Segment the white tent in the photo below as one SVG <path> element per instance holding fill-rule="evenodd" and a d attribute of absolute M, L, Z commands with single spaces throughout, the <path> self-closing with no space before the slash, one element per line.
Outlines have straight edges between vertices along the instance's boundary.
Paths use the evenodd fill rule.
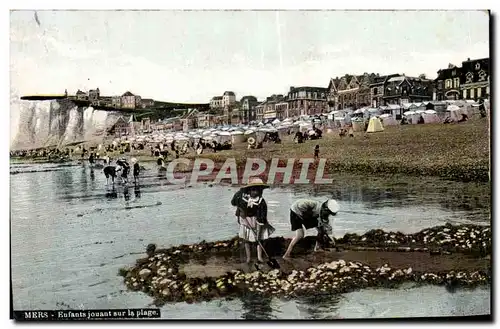
<path fill-rule="evenodd" d="M 370 118 L 367 130 L 367 133 L 371 133 L 384 131 L 384 128 L 379 118 L 374 116 Z"/>
<path fill-rule="evenodd" d="M 243 143 L 246 139 L 245 135 L 243 132 L 236 130 L 231 132 L 232 142 L 234 144 Z"/>
<path fill-rule="evenodd" d="M 407 111 L 402 114 L 407 118 L 409 123 L 412 124 L 417 124 L 420 117 L 420 115 L 413 111 Z"/>
<path fill-rule="evenodd" d="M 312 124 L 308 122 L 300 122 L 299 125 L 299 131 L 302 132 L 306 132 L 311 129 L 312 129 Z"/>
<path fill-rule="evenodd" d="M 452 121 L 456 122 L 460 120 L 462 116 L 463 111 L 459 106 L 455 105 L 449 105 L 446 110 L 447 114 Z"/>
<path fill-rule="evenodd" d="M 383 126 L 398 125 L 398 121 L 390 114 L 383 114 L 378 117 L 382 120 Z"/>
<path fill-rule="evenodd" d="M 422 113 L 421 114 L 425 124 L 432 123 L 438 123 L 441 121 L 436 111 L 432 110 L 427 110 Z"/>
<path fill-rule="evenodd" d="M 272 124 L 275 125 L 279 124 L 280 122 L 280 120 L 278 119 L 274 119 L 276 120 L 272 121 Z"/>
<path fill-rule="evenodd" d="M 369 109 L 365 107 L 361 108 L 360 108 L 354 111 L 353 113 L 355 114 L 359 114 L 363 113 L 363 114 L 368 111 L 369 111 Z"/>

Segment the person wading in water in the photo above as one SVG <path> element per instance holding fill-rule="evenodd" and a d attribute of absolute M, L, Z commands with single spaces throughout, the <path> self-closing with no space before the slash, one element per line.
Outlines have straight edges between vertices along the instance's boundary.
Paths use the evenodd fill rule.
<path fill-rule="evenodd" d="M 318 232 L 317 239 L 314 251 L 319 250 L 321 241 L 323 241 L 331 235 L 333 230 L 329 222 L 329 215 L 335 216 L 339 209 L 337 202 L 332 199 L 323 202 L 307 199 L 299 199 L 292 204 L 290 208 L 290 218 L 291 230 L 296 232 L 296 236 L 292 240 L 287 250 L 283 256 L 283 259 L 290 259 L 292 251 L 297 242 L 304 237 L 306 229 L 316 228 Z"/>
<path fill-rule="evenodd" d="M 264 189 L 269 188 L 260 178 L 252 178 L 247 186 L 240 189 L 232 198 L 231 204 L 237 207 L 236 214 L 240 225 L 239 236 L 245 242 L 246 262 L 247 264 L 251 262 L 251 243 L 257 241 L 256 238 L 260 241 L 267 239 L 275 230 L 269 223 L 267 219 L 267 205 L 262 196 Z M 259 262 L 265 262 L 262 253 L 262 249 L 259 244 L 257 247 L 257 257 Z"/>

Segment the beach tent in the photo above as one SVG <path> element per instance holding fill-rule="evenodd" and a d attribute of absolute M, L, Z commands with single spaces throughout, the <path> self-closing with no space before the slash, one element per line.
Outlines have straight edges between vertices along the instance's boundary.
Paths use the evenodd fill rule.
<path fill-rule="evenodd" d="M 441 121 L 435 110 L 426 110 L 425 112 L 421 113 L 421 115 L 423 119 L 425 124 L 432 123 L 438 123 Z"/>
<path fill-rule="evenodd" d="M 390 114 L 385 113 L 387 114 L 383 114 L 378 117 L 382 120 L 383 126 L 398 125 L 398 121 Z"/>
<path fill-rule="evenodd" d="M 246 138 L 243 132 L 238 130 L 236 130 L 231 132 L 232 142 L 234 144 L 242 143 L 245 142 Z"/>
<path fill-rule="evenodd" d="M 407 111 L 402 114 L 407 118 L 409 123 L 412 124 L 417 124 L 420 117 L 420 114 L 418 114 L 414 111 Z"/>
<path fill-rule="evenodd" d="M 457 122 L 461 119 L 463 111 L 462 110 L 459 106 L 455 105 L 449 105 L 446 110 L 447 116 L 449 116 L 452 121 Z"/>
<path fill-rule="evenodd" d="M 382 124 L 379 118 L 375 116 L 370 118 L 367 130 L 368 133 L 372 133 L 377 132 L 384 131 L 383 125 Z"/>
<path fill-rule="evenodd" d="M 365 123 L 364 125 L 364 120 L 361 118 L 353 118 L 351 121 L 354 133 L 355 132 L 360 132 L 364 131 Z"/>

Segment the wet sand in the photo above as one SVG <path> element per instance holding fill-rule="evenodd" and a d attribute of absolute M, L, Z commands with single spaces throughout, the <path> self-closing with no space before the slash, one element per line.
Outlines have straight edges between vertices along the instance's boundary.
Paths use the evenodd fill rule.
<path fill-rule="evenodd" d="M 487 271 L 491 266 L 491 260 L 489 256 L 480 258 L 462 254 L 443 254 L 433 255 L 429 252 L 409 252 L 364 250 L 360 251 L 352 250 L 345 250 L 338 252 L 334 251 L 330 252 L 318 252 L 296 257 L 286 261 L 280 258 L 274 258 L 279 262 L 281 271 L 288 273 L 294 270 L 303 271 L 317 265 L 342 259 L 347 262 L 360 262 L 374 268 L 380 267 L 386 264 L 392 268 L 402 269 L 411 267 L 414 272 L 435 272 L 464 271 L 468 272 L 473 271 Z M 215 256 L 202 260 L 191 259 L 188 263 L 180 265 L 179 271 L 183 273 L 188 277 L 218 277 L 223 275 L 232 270 L 239 270 L 248 274 L 256 270 L 252 262 L 250 265 L 243 263 L 242 259 L 235 257 L 219 257 Z M 259 267 L 264 273 L 272 269 L 266 264 L 258 264 Z"/>

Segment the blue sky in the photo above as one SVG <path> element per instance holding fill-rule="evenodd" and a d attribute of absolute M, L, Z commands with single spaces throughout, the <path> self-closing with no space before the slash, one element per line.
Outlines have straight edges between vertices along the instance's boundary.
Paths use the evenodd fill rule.
<path fill-rule="evenodd" d="M 489 25 L 487 13 L 477 11 L 282 11 L 278 12 L 268 11 L 38 11 L 39 26 L 34 17 L 34 11 L 16 11 L 11 13 L 10 47 L 11 93 L 17 95 L 37 93 L 62 93 L 66 87 L 71 94 L 79 88 L 84 90 L 99 87 L 103 94 L 114 95 L 129 90 L 144 97 L 173 101 L 207 102 L 212 96 L 222 94 L 226 89 L 235 91 L 238 98 L 250 94 L 261 99 L 273 93 L 286 93 L 290 86 L 310 85 L 326 87 L 330 78 L 348 73 L 361 74 L 365 72 L 418 74 L 423 73 L 434 79 L 437 70 L 451 63 L 458 65 L 467 58 L 489 57 Z"/>

